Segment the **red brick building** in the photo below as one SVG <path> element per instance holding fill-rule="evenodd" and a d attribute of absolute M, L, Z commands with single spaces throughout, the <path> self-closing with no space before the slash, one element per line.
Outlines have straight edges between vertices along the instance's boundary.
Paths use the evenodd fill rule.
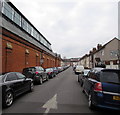
<path fill-rule="evenodd" d="M 0 20 L 2 20 L 1 27 L 2 27 L 0 33 L 0 40 L 2 44 L 2 46 L 0 47 L 2 50 L 2 57 L 0 57 L 2 61 L 2 72 L 8 72 L 13 71 L 22 72 L 22 69 L 26 67 L 37 66 L 41 66 L 44 68 L 55 67 L 60 66 L 61 60 L 60 55 L 57 54 L 52 51 L 51 47 L 51 43 L 37 30 L 23 14 L 10 2 L 7 2 L 4 0 L 0 2 L 1 7 L 2 6 L 0 10 L 2 14 L 0 17 Z"/>

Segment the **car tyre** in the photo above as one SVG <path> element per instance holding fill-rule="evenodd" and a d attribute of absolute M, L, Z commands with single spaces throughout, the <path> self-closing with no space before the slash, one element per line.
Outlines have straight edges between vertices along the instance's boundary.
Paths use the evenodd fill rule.
<path fill-rule="evenodd" d="M 47 74 L 46 76 L 46 81 L 50 80 L 49 79 L 49 76 Z"/>
<path fill-rule="evenodd" d="M 43 81 L 42 77 L 40 77 L 39 84 L 42 85 Z"/>
<path fill-rule="evenodd" d="M 12 105 L 14 100 L 14 97 L 12 92 L 10 91 L 8 91 L 5 96 L 3 102 L 3 107 L 8 107 Z"/>
<path fill-rule="evenodd" d="M 78 77 L 78 82 L 80 82 L 79 79 L 79 74 Z"/>
<path fill-rule="evenodd" d="M 81 83 L 80 85 L 82 88 L 83 84 L 83 83 Z"/>
<path fill-rule="evenodd" d="M 91 110 L 95 109 L 94 108 L 92 97 L 92 95 L 90 93 L 88 96 L 88 105 Z"/>
<path fill-rule="evenodd" d="M 34 85 L 32 81 L 30 84 L 30 91 L 31 93 L 34 89 Z"/>

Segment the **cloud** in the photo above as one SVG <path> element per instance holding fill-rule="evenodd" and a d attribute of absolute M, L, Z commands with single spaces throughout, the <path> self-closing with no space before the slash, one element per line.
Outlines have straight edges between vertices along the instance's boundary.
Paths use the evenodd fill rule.
<path fill-rule="evenodd" d="M 117 17 L 118 11 L 117 4 L 118 0 L 102 0 L 98 2 L 98 0 L 48 0 L 35 0 L 30 2 L 27 0 L 23 1 L 19 0 L 11 0 L 15 5 L 30 21 L 52 44 L 52 48 L 54 52 L 60 53 L 62 56 L 71 57 L 78 57 L 82 56 L 87 53 L 94 47 L 99 43 L 105 44 L 107 42 L 116 36 L 117 38 L 118 31 L 117 33 L 118 26 L 117 28 L 118 22 L 118 15 Z"/>

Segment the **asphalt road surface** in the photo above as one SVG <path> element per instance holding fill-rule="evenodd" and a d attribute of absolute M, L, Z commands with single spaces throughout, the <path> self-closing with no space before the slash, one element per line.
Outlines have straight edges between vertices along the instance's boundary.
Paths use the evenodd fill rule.
<path fill-rule="evenodd" d="M 29 93 L 26 93 L 20 96 L 16 99 L 11 107 L 3 109 L 2 113 L 40 113 L 42 114 L 47 113 L 45 114 L 52 113 L 93 113 L 97 114 L 99 113 L 101 114 L 105 112 L 112 112 L 108 110 L 105 110 L 97 109 L 93 111 L 88 108 L 88 104 L 87 97 L 82 93 L 82 89 L 77 81 L 77 75 L 73 72 L 72 67 L 71 67 L 66 70 L 60 73 L 55 77 L 46 82 L 45 82 L 41 85 L 35 85 L 34 87 L 34 91 Z"/>

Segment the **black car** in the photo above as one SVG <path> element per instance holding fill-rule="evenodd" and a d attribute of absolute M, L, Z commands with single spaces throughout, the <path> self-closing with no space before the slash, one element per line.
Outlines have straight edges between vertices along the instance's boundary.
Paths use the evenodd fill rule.
<path fill-rule="evenodd" d="M 54 68 L 46 68 L 46 72 L 50 79 L 51 78 L 52 78 L 56 76 L 56 72 L 52 69 Z"/>
<path fill-rule="evenodd" d="M 36 83 L 42 84 L 44 80 L 45 82 L 45 80 L 48 81 L 48 76 L 45 71 L 46 70 L 39 66 L 35 67 L 24 68 L 22 73 L 27 77 L 30 78 L 32 78 L 35 84 Z"/>
<path fill-rule="evenodd" d="M 90 109 L 93 109 L 94 107 L 98 107 L 112 109 L 120 110 L 120 70 L 116 69 L 111 69 L 97 68 L 93 68 L 89 73 L 88 78 L 85 78 L 83 86 L 83 91 L 88 97 L 88 104 Z"/>
<path fill-rule="evenodd" d="M 58 68 L 57 67 L 53 67 L 53 71 L 57 74 L 58 74 Z"/>
<path fill-rule="evenodd" d="M 84 69 L 83 73 L 82 73 L 78 75 L 78 81 L 80 84 L 82 88 L 84 81 L 85 77 L 87 77 L 90 70 L 88 69 Z"/>
<path fill-rule="evenodd" d="M 18 72 L 10 72 L 3 75 L 0 75 L 0 86 L 2 89 L 2 103 L 3 107 L 8 107 L 12 105 L 15 98 L 21 94 L 23 94 L 25 92 L 29 91 L 33 91 L 33 80 L 29 78 L 27 78 L 22 74 Z"/>

